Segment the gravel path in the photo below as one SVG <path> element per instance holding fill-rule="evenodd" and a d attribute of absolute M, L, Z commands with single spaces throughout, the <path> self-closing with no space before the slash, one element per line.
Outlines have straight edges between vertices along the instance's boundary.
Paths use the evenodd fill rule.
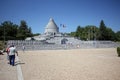
<path fill-rule="evenodd" d="M 24 80 L 120 80 L 120 57 L 117 57 L 116 49 L 112 48 L 107 48 L 105 49 L 83 49 L 65 50 L 50 50 L 32 51 L 26 51 L 25 53 L 21 52 L 19 52 L 19 59 L 22 61 L 20 62 L 25 64 L 21 64 L 22 67 L 22 69 Z"/>

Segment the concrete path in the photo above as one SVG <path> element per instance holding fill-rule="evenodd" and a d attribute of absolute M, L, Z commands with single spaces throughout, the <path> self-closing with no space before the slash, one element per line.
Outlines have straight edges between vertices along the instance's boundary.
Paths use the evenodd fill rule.
<path fill-rule="evenodd" d="M 0 55 L 0 80 L 24 80 L 22 74 L 22 72 L 19 59 L 16 55 L 15 66 L 12 66 L 8 64 L 7 56 L 5 52 L 4 55 Z"/>
<path fill-rule="evenodd" d="M 18 56 L 16 56 L 16 61 L 17 61 L 16 65 L 17 63 L 16 67 L 17 65 L 17 70 L 18 80 L 24 80 L 22 72 L 21 65 L 20 66 L 21 63 Z"/>

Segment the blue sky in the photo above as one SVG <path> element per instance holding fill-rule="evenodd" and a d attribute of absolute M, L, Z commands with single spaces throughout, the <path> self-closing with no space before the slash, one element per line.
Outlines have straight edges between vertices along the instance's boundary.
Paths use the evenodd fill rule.
<path fill-rule="evenodd" d="M 104 20 L 105 25 L 111 28 L 116 32 L 116 31 L 120 30 L 120 0 L 0 0 L 0 23 L 4 22 L 5 21 L 11 21 L 16 24 L 20 24 L 21 19 L 26 21 L 28 26 L 32 28 L 32 32 L 35 33 L 44 33 L 44 29 L 48 22 L 50 17 L 52 17 L 60 29 L 60 32 L 70 32 L 75 31 L 78 25 L 82 26 L 83 27 L 87 25 L 94 25 L 98 27 L 99 27 L 100 21 L 103 20 Z M 64 28 L 60 27 L 60 24 L 65 24 L 67 27 L 63 29 Z"/>

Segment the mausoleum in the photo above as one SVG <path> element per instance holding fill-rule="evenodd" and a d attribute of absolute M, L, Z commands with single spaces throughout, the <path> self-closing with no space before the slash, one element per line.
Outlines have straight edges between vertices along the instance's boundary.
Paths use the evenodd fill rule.
<path fill-rule="evenodd" d="M 43 32 L 47 35 L 54 35 L 59 33 L 59 28 L 56 24 L 52 18 L 51 17 L 48 23 L 45 28 L 45 32 Z"/>
<path fill-rule="evenodd" d="M 32 40 L 30 39 L 39 40 L 47 40 L 54 37 L 62 37 L 63 35 L 63 34 L 59 32 L 59 28 L 56 24 L 54 20 L 51 18 L 50 19 L 48 23 L 45 27 L 45 29 L 44 33 L 38 36 L 35 36 L 31 38 L 26 38 L 26 40 Z"/>

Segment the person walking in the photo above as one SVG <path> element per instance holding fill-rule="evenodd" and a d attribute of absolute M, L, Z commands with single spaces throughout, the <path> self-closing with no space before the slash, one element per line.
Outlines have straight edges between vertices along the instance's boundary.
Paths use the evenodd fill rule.
<path fill-rule="evenodd" d="M 15 64 L 15 53 L 16 53 L 18 57 L 18 53 L 15 47 L 14 46 L 13 44 L 11 47 L 10 45 L 9 52 L 9 59 L 10 65 L 14 66 Z"/>
<path fill-rule="evenodd" d="M 25 46 L 23 44 L 22 49 L 24 53 L 25 50 Z"/>

